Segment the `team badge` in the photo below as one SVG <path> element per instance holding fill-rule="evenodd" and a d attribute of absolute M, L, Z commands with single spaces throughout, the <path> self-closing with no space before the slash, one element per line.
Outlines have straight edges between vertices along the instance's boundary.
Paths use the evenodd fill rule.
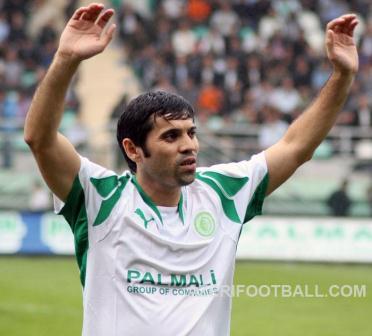
<path fill-rule="evenodd" d="M 197 233 L 204 237 L 209 237 L 213 235 L 214 234 L 216 225 L 215 226 L 215 221 L 212 215 L 208 212 L 201 212 L 196 215 L 196 216 L 194 220 L 194 227 Z"/>

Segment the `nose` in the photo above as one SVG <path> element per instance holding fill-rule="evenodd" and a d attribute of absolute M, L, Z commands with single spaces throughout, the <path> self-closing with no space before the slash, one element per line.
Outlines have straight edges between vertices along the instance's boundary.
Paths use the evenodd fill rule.
<path fill-rule="evenodd" d="M 195 136 L 193 137 L 189 137 L 191 136 L 187 135 L 185 136 L 184 136 L 181 143 L 180 142 L 179 151 L 182 153 L 189 153 L 196 154 L 198 151 L 199 146 L 197 138 Z"/>

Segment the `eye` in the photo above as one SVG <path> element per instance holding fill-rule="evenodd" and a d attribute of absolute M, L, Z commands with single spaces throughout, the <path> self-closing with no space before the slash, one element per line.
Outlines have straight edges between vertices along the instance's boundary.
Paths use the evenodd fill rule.
<path fill-rule="evenodd" d="M 169 132 L 165 134 L 164 133 L 163 139 L 168 142 L 172 142 L 176 140 L 178 136 L 179 135 L 175 132 Z"/>
<path fill-rule="evenodd" d="M 196 129 L 191 129 L 188 133 L 188 134 L 190 138 L 194 138 L 196 134 Z"/>

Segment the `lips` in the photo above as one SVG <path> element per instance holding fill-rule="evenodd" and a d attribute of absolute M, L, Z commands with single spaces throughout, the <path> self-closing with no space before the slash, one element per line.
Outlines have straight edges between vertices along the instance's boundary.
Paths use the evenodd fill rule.
<path fill-rule="evenodd" d="M 190 157 L 188 158 L 187 158 L 181 161 L 180 165 L 183 166 L 190 166 L 196 164 L 196 158 L 194 157 Z"/>

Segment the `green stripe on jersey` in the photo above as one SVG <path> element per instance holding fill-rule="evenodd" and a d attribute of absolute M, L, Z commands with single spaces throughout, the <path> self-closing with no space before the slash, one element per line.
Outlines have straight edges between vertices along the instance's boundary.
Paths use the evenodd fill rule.
<path fill-rule="evenodd" d="M 255 216 L 258 215 L 262 214 L 262 207 L 269 181 L 269 175 L 267 172 L 263 179 L 257 187 L 251 200 L 247 208 L 243 223 L 247 222 Z"/>
<path fill-rule="evenodd" d="M 102 202 L 96 218 L 92 226 L 96 226 L 103 223 L 107 219 L 111 213 L 114 207 L 120 198 L 123 191 L 126 185 L 130 178 L 130 176 L 126 175 L 119 177 L 115 175 L 102 178 L 90 178 L 91 183 L 93 184 L 97 191 L 100 196 L 104 198 Z"/>
<path fill-rule="evenodd" d="M 234 222 L 241 223 L 241 221 L 237 212 L 234 201 L 232 199 L 243 187 L 248 181 L 248 177 L 233 177 L 225 175 L 215 172 L 208 171 L 206 172 L 201 172 L 196 174 L 196 178 L 209 185 L 213 189 L 215 190 L 221 201 L 224 212 L 227 217 Z"/>
<path fill-rule="evenodd" d="M 87 215 L 85 205 L 85 195 L 78 176 L 74 180 L 72 187 L 64 206 L 60 213 L 66 219 L 70 226 L 74 235 L 75 253 L 80 272 L 80 278 L 83 288 L 85 284 L 87 254 L 89 246 L 88 237 L 88 226 Z"/>

